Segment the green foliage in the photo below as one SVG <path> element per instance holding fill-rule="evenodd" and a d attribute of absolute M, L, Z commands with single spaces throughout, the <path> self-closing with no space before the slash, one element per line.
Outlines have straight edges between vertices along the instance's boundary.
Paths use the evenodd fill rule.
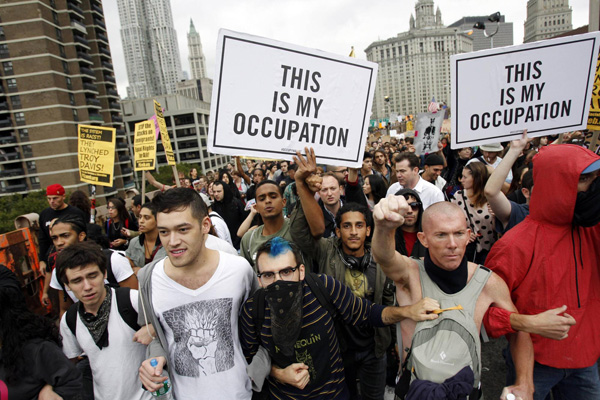
<path fill-rule="evenodd" d="M 0 234 L 6 233 L 15 230 L 14 221 L 15 218 L 21 215 L 31 213 L 39 213 L 44 209 L 48 207 L 45 190 L 39 190 L 41 191 L 32 192 L 26 195 L 15 194 L 13 195 L 0 198 L 0 215 L 3 215 L 0 219 Z"/>

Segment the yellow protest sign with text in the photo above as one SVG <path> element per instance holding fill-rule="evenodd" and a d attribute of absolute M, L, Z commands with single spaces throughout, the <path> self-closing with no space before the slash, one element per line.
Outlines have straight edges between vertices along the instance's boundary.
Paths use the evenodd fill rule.
<path fill-rule="evenodd" d="M 175 159 L 170 140 L 163 114 L 161 105 L 154 99 L 155 113 L 159 127 L 161 138 L 168 164 L 171 165 L 176 165 Z"/>
<path fill-rule="evenodd" d="M 134 143 L 134 167 L 135 171 L 147 171 L 155 169 L 156 151 L 156 139 L 154 121 L 143 121 L 135 124 Z"/>
<path fill-rule="evenodd" d="M 116 129 L 112 128 L 94 126 L 78 125 L 78 162 L 81 181 L 95 185 L 108 186 L 113 186 L 115 155 Z"/>
<path fill-rule="evenodd" d="M 588 117 L 587 128 L 591 130 L 600 130 L 600 54 L 599 54 L 597 62 L 594 81 L 589 113 Z"/>

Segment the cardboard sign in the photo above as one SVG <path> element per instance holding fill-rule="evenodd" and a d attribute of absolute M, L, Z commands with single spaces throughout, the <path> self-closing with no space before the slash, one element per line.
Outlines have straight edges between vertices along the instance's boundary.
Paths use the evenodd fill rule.
<path fill-rule="evenodd" d="M 134 143 L 134 167 L 135 171 L 147 171 L 155 169 L 156 151 L 157 144 L 156 146 L 155 126 L 154 121 L 150 120 L 144 121 L 135 124 Z"/>
<path fill-rule="evenodd" d="M 219 30 L 217 65 L 211 106 L 208 148 L 211 153 L 291 160 L 297 149 L 303 152 L 304 147 L 314 147 L 318 163 L 345 166 L 358 166 L 362 164 L 363 146 L 368 133 L 369 119 L 377 75 L 377 64 L 262 38 L 225 30 Z"/>
<path fill-rule="evenodd" d="M 94 126 L 78 125 L 78 160 L 80 176 L 80 181 L 96 185 L 106 186 L 110 187 L 113 186 L 114 169 L 116 134 L 116 129 L 112 128 Z"/>
<path fill-rule="evenodd" d="M 164 118 L 161 105 L 154 99 L 155 113 L 156 119 L 159 127 L 161 139 L 167 160 L 168 165 L 176 165 L 175 159 L 170 140 L 168 132 Z"/>
<path fill-rule="evenodd" d="M 445 111 L 433 113 L 430 112 L 417 114 L 414 140 L 415 152 L 418 155 L 433 153 L 438 151 L 438 143 L 440 139 L 441 128 L 444 120 Z"/>
<path fill-rule="evenodd" d="M 591 101 L 588 119 L 588 124 L 587 128 L 591 130 L 600 130 L 600 53 L 599 53 L 597 61 Z"/>
<path fill-rule="evenodd" d="M 523 129 L 527 129 L 530 137 L 543 136 L 586 128 L 600 41 L 600 31 L 586 34 L 488 50 L 451 56 L 451 76 L 453 116 L 452 121 L 452 149 L 517 139 L 521 136 Z"/>

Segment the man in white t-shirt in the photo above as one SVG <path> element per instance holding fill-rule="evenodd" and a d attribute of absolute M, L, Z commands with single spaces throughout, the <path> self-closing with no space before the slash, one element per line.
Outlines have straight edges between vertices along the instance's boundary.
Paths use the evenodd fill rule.
<path fill-rule="evenodd" d="M 423 179 L 419 174 L 420 159 L 417 155 L 411 152 L 404 152 L 397 155 L 394 160 L 398 182 L 391 185 L 387 191 L 387 195 L 391 194 L 395 195 L 397 191 L 404 188 L 411 189 L 417 192 L 421 199 L 424 210 L 431 205 L 437 202 L 444 201 L 444 197 L 442 191 L 434 185 Z"/>
<path fill-rule="evenodd" d="M 242 304 L 258 286 L 257 279 L 247 261 L 240 257 L 207 248 L 205 244 L 210 227 L 207 206 L 193 190 L 185 188 L 176 188 L 154 198 L 153 202 L 157 208 L 157 219 L 160 239 L 169 257 L 151 263 L 139 272 L 140 288 L 140 298 L 145 313 L 140 313 L 139 324 L 153 323 L 157 336 L 148 347 L 146 359 L 139 369 L 140 380 L 150 392 L 158 390 L 166 378 L 161 375 L 166 365 L 174 394 L 178 400 L 195 399 L 251 399 L 251 383 L 246 372 L 247 365 L 241 350 L 238 332 L 238 318 Z M 153 358 L 159 363 L 155 368 L 151 364 Z"/>
<path fill-rule="evenodd" d="M 61 280 L 79 301 L 61 317 L 60 328 L 64 354 L 75 362 L 84 353 L 88 357 L 93 377 L 94 394 L 95 400 L 129 399 L 134 400 L 151 399 L 151 394 L 141 388 L 137 380 L 137 369 L 144 358 L 145 346 L 135 340 L 144 341 L 141 337 L 145 330 L 140 330 L 140 334 L 124 320 L 124 310 L 128 305 L 136 314 L 138 310 L 138 292 L 127 288 L 110 288 L 103 282 L 106 275 L 106 257 L 96 244 L 82 242 L 71 245 L 57 256 L 57 269 Z M 73 323 L 68 322 L 71 315 Z"/>
<path fill-rule="evenodd" d="M 49 230 L 51 239 L 56 250 L 56 254 L 49 255 L 49 263 L 53 266 L 57 254 L 72 245 L 86 240 L 86 223 L 82 218 L 76 215 L 64 215 L 53 221 Z M 108 271 L 105 283 L 109 283 L 115 286 L 128 287 L 133 289 L 137 289 L 137 280 L 128 259 L 122 254 L 116 251 L 106 250 L 106 255 L 110 254 L 110 258 L 104 268 Z M 78 301 L 76 297 L 68 287 L 64 287 L 59 281 L 56 268 L 52 268 L 52 273 L 49 287 L 59 291 L 60 317 L 73 303 Z M 69 297 L 64 296 L 64 290 Z"/>

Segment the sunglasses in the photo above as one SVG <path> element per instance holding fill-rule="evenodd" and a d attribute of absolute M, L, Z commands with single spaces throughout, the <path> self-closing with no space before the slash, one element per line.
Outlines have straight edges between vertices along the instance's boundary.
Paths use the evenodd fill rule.
<path fill-rule="evenodd" d="M 420 206 L 423 204 L 420 202 L 412 202 L 407 204 L 412 208 L 413 211 L 416 211 L 420 209 Z"/>

